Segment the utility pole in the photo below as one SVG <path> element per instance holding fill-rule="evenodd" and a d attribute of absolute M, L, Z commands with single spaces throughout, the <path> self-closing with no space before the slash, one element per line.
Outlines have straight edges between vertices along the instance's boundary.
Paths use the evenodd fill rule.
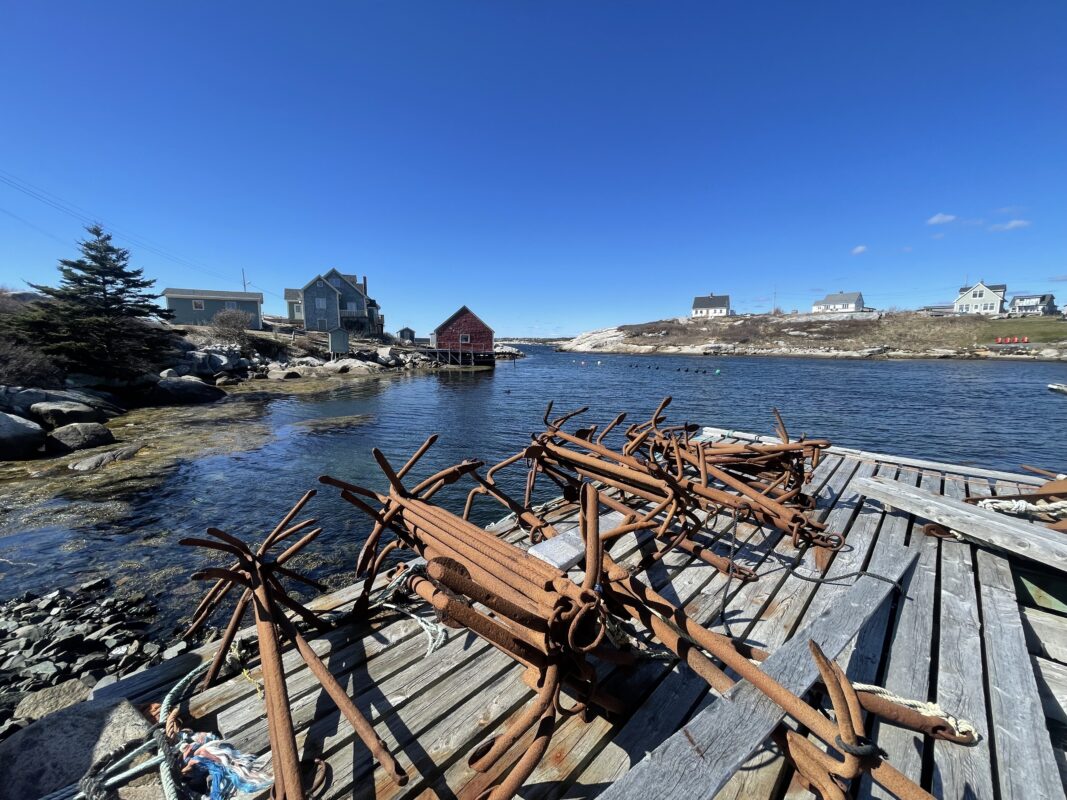
<path fill-rule="evenodd" d="M 247 292 L 248 284 L 245 275 L 245 271 L 243 267 L 241 270 L 242 277 L 243 291 Z"/>

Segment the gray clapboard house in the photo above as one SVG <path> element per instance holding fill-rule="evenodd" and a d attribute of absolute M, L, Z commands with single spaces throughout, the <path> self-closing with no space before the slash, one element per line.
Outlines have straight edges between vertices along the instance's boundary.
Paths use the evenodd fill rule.
<path fill-rule="evenodd" d="M 165 288 L 162 293 L 168 309 L 174 313 L 173 322 L 177 324 L 205 326 L 210 324 L 217 313 L 227 310 L 239 310 L 250 314 L 249 329 L 262 329 L 262 310 L 263 294 L 257 293 L 217 290 L 174 288 Z"/>
<path fill-rule="evenodd" d="M 317 275 L 300 289 L 287 288 L 284 293 L 289 321 L 295 322 L 302 321 L 307 330 L 330 331 L 340 328 L 356 333 L 381 335 L 384 330 L 384 317 L 377 302 L 368 296 L 366 275 L 361 281 L 358 276 L 345 274 L 336 269 L 332 269 L 322 274 Z"/>

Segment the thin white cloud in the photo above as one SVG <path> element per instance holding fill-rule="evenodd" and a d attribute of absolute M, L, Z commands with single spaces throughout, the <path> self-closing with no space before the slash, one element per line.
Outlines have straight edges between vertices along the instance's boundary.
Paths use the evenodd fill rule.
<path fill-rule="evenodd" d="M 1014 230 L 1024 228 L 1029 226 L 1032 224 L 1030 220 L 1017 219 L 1013 219 L 1003 223 L 994 224 L 989 227 L 990 231 L 998 232 Z"/>
<path fill-rule="evenodd" d="M 930 225 L 940 225 L 950 223 L 958 218 L 954 215 L 939 212 L 928 218 L 926 224 Z"/>
<path fill-rule="evenodd" d="M 931 235 L 932 240 L 933 239 L 943 239 L 945 235 L 943 232 L 939 232 Z"/>
<path fill-rule="evenodd" d="M 1063 274 L 1065 275 L 1053 276 L 1049 280 L 1057 282 L 1067 282 L 1067 274 Z"/>
<path fill-rule="evenodd" d="M 861 245 L 855 246 L 857 247 L 852 248 L 851 253 L 854 256 L 859 255 L 865 253 L 868 249 L 866 245 Z"/>

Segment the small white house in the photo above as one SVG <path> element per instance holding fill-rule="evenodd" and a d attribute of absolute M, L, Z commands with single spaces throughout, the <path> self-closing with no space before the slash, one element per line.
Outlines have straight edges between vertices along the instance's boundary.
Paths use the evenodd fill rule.
<path fill-rule="evenodd" d="M 813 304 L 811 312 L 815 314 L 824 313 L 837 313 L 860 312 L 864 310 L 864 300 L 861 292 L 839 292 L 830 294 Z"/>
<path fill-rule="evenodd" d="M 961 287 L 958 296 L 953 305 L 953 309 L 956 314 L 972 314 L 994 315 L 1004 313 L 1005 305 L 1006 284 L 985 284 L 982 280 L 970 287 Z"/>
<path fill-rule="evenodd" d="M 728 295 L 718 295 L 710 294 L 707 296 L 699 296 L 694 298 L 691 312 L 691 316 L 695 318 L 726 316 L 730 315 L 730 300 Z"/>
<path fill-rule="evenodd" d="M 1050 294 L 1041 294 L 1037 295 L 1014 295 L 1008 310 L 1012 314 L 1022 316 L 1051 316 L 1056 314 L 1057 310 L 1054 296 Z"/>

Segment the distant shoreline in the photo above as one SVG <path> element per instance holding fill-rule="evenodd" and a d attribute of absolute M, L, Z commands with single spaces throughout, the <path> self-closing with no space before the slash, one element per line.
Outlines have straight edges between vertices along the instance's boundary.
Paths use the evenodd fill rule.
<path fill-rule="evenodd" d="M 890 353 L 868 354 L 851 351 L 750 350 L 695 351 L 683 349 L 659 349 L 648 351 L 638 351 L 626 349 L 565 349 L 556 347 L 557 352 L 591 355 L 621 355 L 639 357 L 667 356 L 716 357 L 741 358 L 746 357 L 769 358 L 816 359 L 824 360 L 911 361 L 921 360 L 930 361 L 996 361 L 1052 363 L 1067 362 L 1067 351 L 1060 351 L 1058 356 L 1046 356 L 1014 353 L 1010 354 L 1000 354 L 989 352 L 977 352 L 950 354 L 938 354 L 904 351 L 895 351 Z"/>

